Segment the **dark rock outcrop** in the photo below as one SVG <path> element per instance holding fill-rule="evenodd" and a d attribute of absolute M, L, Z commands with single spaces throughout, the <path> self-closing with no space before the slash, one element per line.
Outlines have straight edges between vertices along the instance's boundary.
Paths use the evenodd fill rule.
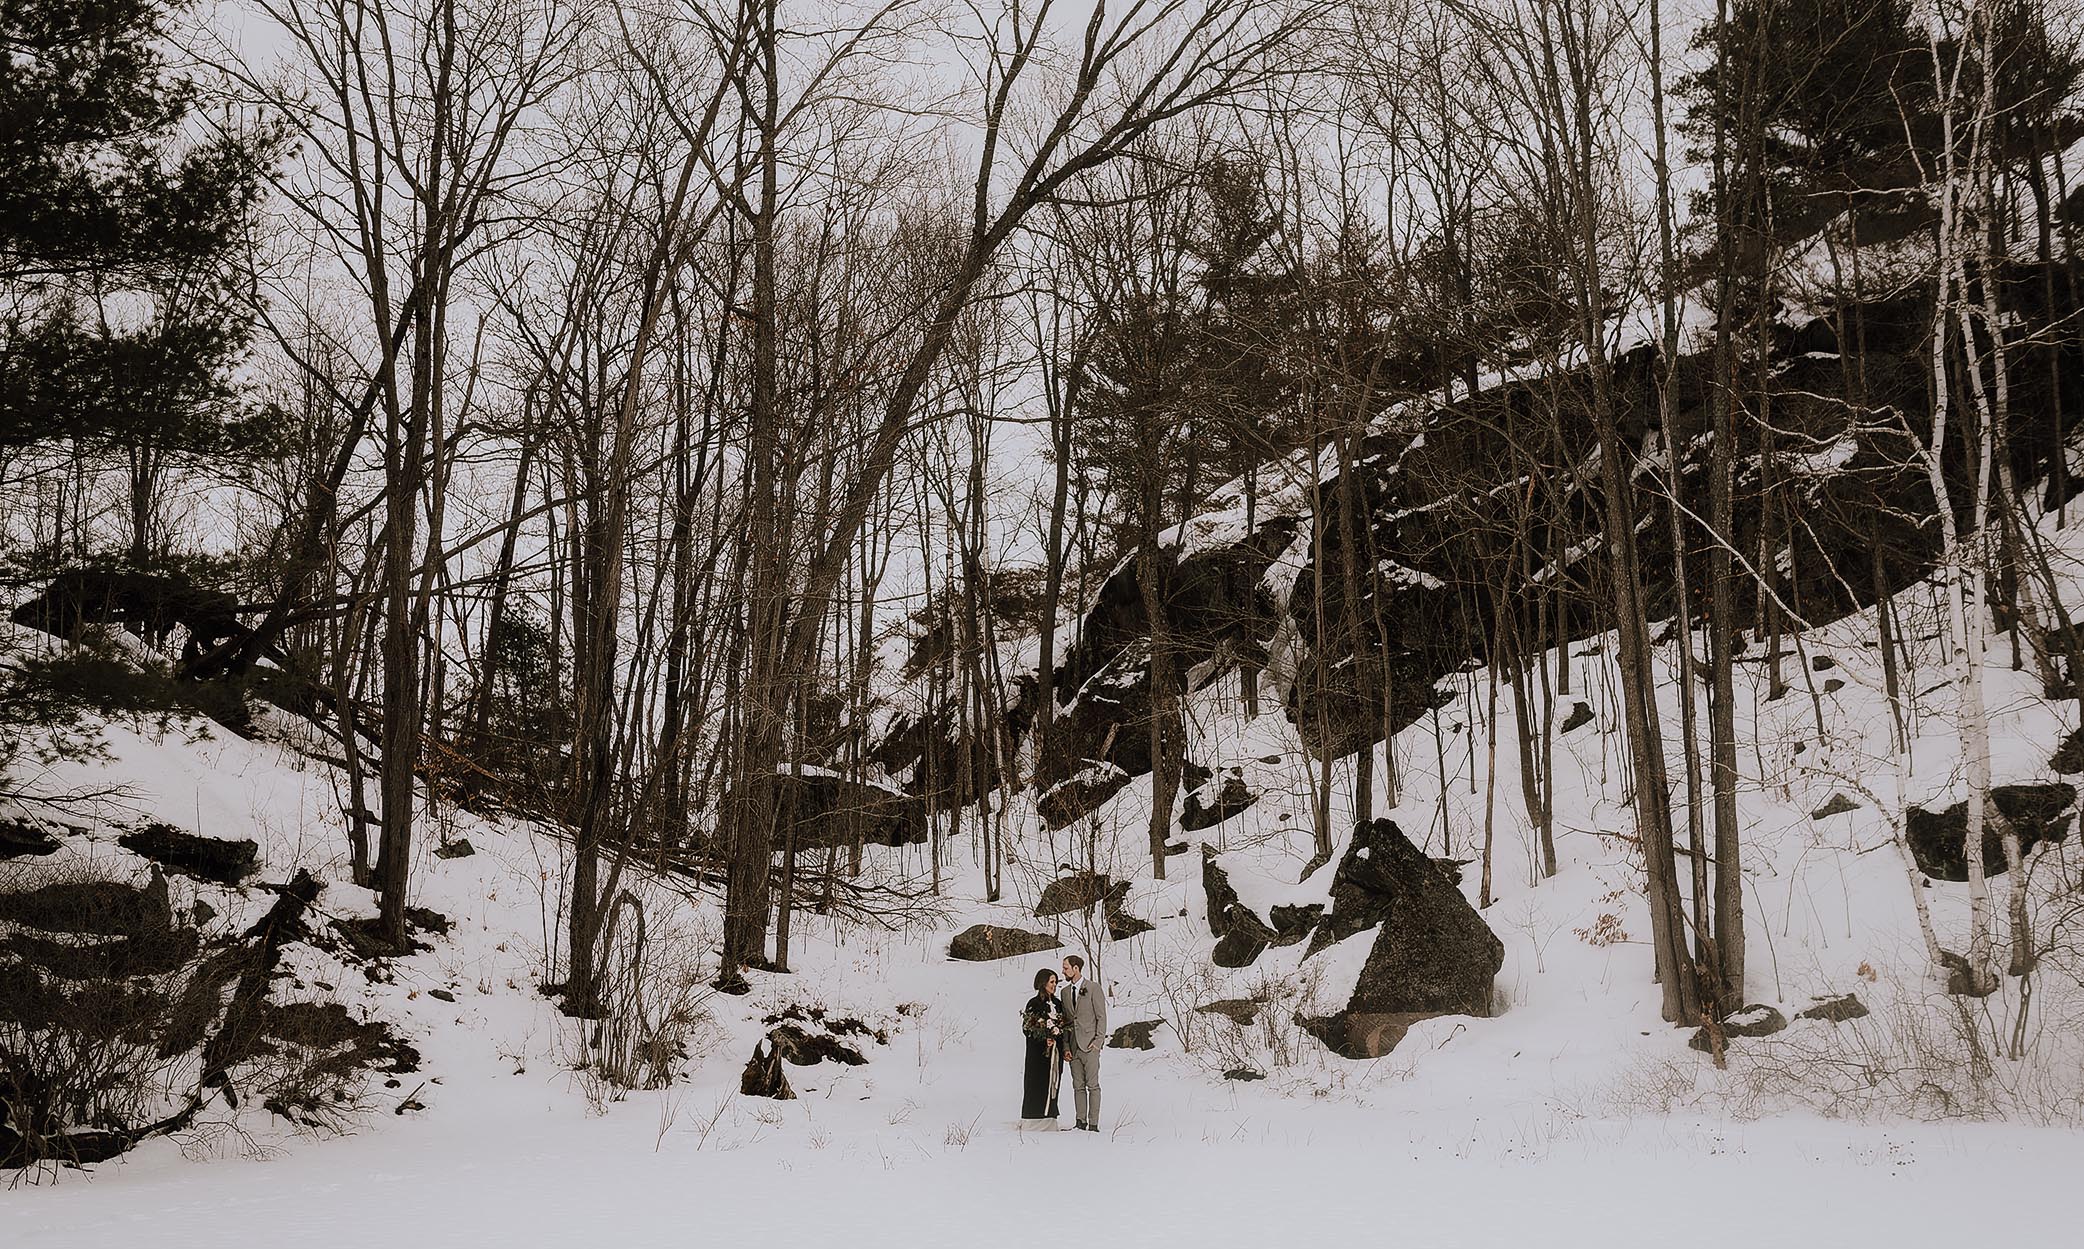
<path fill-rule="evenodd" d="M 44 931 L 126 937 L 150 936 L 167 932 L 174 922 L 164 877 L 158 877 L 144 888 L 113 881 L 57 882 L 21 892 L 0 893 L 0 919 Z"/>
<path fill-rule="evenodd" d="M 1037 953 L 1061 947 L 1062 942 L 1048 935 L 1015 928 L 980 923 L 964 930 L 951 939 L 949 953 L 950 958 L 963 961 L 991 961 Z"/>
<path fill-rule="evenodd" d="M 883 786 L 852 780 L 824 769 L 808 768 L 799 772 L 786 768 L 777 779 L 776 801 L 784 811 L 798 848 L 843 847 L 858 843 L 897 846 L 923 844 L 929 837 L 922 803 L 914 797 Z"/>
<path fill-rule="evenodd" d="M 1077 871 L 1052 881 L 1045 887 L 1033 911 L 1036 918 L 1046 918 L 1086 910 L 1104 901 L 1110 912 L 1118 908 L 1129 889 L 1129 881 L 1114 881 L 1105 875 L 1089 871 Z"/>
<path fill-rule="evenodd" d="M 1460 885 L 1463 879 L 1463 870 L 1475 860 L 1444 857 L 1434 857 L 1430 860 L 1435 866 L 1448 880 L 1451 884 Z"/>
<path fill-rule="evenodd" d="M 1323 915 L 1324 905 L 1320 903 L 1301 904 L 1277 904 L 1269 909 L 1269 919 L 1276 935 L 1271 944 L 1278 946 L 1292 945 L 1308 937 Z"/>
<path fill-rule="evenodd" d="M 475 854 L 474 848 L 467 838 L 458 838 L 452 841 L 442 842 L 433 852 L 436 858 L 447 860 L 469 857 Z"/>
<path fill-rule="evenodd" d="M 1244 671 L 1259 676 L 1310 749 L 1343 756 L 1410 724 L 1441 700 L 1443 679 L 1496 659 L 1497 619 L 1541 609 L 1557 642 L 1576 645 L 1610 628 L 1611 604 L 1601 601 L 1604 504 L 1597 426 L 1581 372 L 1524 359 L 1517 375 L 1447 402 L 1421 401 L 1369 429 L 1337 471 L 1313 483 L 1312 496 L 1352 502 L 1355 524 L 1313 533 L 1296 498 L 1263 498 L 1245 526 L 1240 497 L 1220 494 L 1151 556 L 1164 571 L 1166 626 L 1178 666 L 1199 684 Z M 1784 436 L 1831 453 L 1793 477 L 1761 471 L 1766 449 L 1756 428 L 1738 430 L 1734 545 L 1783 568 L 1812 625 L 1825 625 L 1929 576 L 1940 554 L 1914 430 L 1930 427 L 1925 360 L 1932 292 L 1913 284 L 1860 304 L 1856 319 L 1833 314 L 1770 322 L 1763 350 L 1780 386 Z M 1062 708 L 1036 767 L 1035 788 L 1045 792 L 1104 763 L 1134 779 L 1151 771 L 1150 625 L 1133 552 L 1105 575 L 1053 674 L 1052 697 Z M 2059 274 L 2023 260 L 1993 277 L 2025 328 L 2013 377 L 2011 458 L 2018 477 L 2046 482 L 2044 506 L 2084 479 L 2048 472 L 2078 415 L 2060 396 L 2084 392 L 2084 357 L 2041 329 L 2075 322 L 2075 261 L 2061 261 Z M 1662 421 L 1706 430 L 1718 394 L 1709 352 L 1668 359 L 1651 343 L 1616 352 L 1607 363 L 1611 408 L 1629 442 L 1649 437 Z M 1632 516 L 1655 515 L 1675 473 L 1686 490 L 1705 491 L 1717 448 L 1702 438 L 1665 469 L 1639 465 L 1624 506 Z M 1652 525 L 1637 534 L 1648 616 L 1667 625 L 1680 600 L 1670 526 Z M 1859 406 L 1846 402 L 1839 327 L 1857 321 L 1869 362 Z M 1966 495 L 1976 459 L 1958 422 L 1938 458 Z M 1055 797 L 1050 818 L 1061 827 L 1111 796 L 1084 784 Z M 1597 715 L 1580 693 L 1559 707 L 1564 730 L 1596 731 Z M 1533 482 L 1501 447 L 1538 447 L 1548 471 Z M 1775 527 L 1762 494 L 1766 481 L 1806 523 Z M 1733 609 L 1743 619 L 1758 607 L 1759 586 L 1740 580 Z M 1216 795 L 1189 781 L 1195 821 L 1217 810 Z M 1903 423 L 1860 420 L 1859 409 L 1897 411 Z M 1498 532 L 1523 532 L 1525 543 L 1497 543 Z M 1410 379 L 1419 394 L 1437 379 Z"/>
<path fill-rule="evenodd" d="M 213 883 L 234 887 L 256 869 L 258 857 L 258 844 L 248 839 L 223 840 L 195 835 L 163 823 L 152 823 L 118 838 L 120 845 L 173 871 Z"/>
<path fill-rule="evenodd" d="M 1860 809 L 1861 805 L 1841 792 L 1834 792 L 1826 802 L 1810 814 L 1813 820 L 1821 820 Z"/>
<path fill-rule="evenodd" d="M 287 946 L 310 939 L 306 917 L 323 886 L 307 872 L 265 888 L 277 895 L 264 914 L 242 933 L 206 932 L 168 912 L 166 878 L 156 867 L 147 887 L 104 881 L 60 882 L 0 897 L 0 911 L 14 925 L 63 935 L 61 940 L 14 930 L 0 942 L 0 1021 L 42 1036 L 53 1053 L 122 1054 L 122 1064 L 65 1069 L 45 1066 L 10 1090 L 0 1131 L 0 1170 L 46 1162 L 85 1163 L 111 1158 L 149 1137 L 183 1131 L 218 1089 L 233 1106 L 249 1095 L 275 1113 L 309 1128 L 336 1125 L 353 1076 L 362 1071 L 405 1072 L 416 1068 L 420 1055 L 380 1021 L 360 1020 L 338 1001 L 272 1001 Z"/>
<path fill-rule="evenodd" d="M 856 1017 L 831 1014 L 822 1006 L 793 1002 L 767 1015 L 761 1021 L 770 1027 L 793 1022 L 802 1025 L 803 1029 L 817 1029 L 835 1038 L 852 1037 L 882 1045 L 889 1044 L 889 1033 L 884 1029 L 873 1027 Z M 900 1015 L 916 1014 L 920 1008 L 916 1005 L 901 1004 L 896 1008 Z"/>
<path fill-rule="evenodd" d="M 2068 836 L 2076 807 L 2076 789 L 2067 783 L 2054 782 L 2042 784 L 1999 785 L 1990 790 L 1990 806 L 2010 820 L 2018 833 L 2022 855 L 2042 841 L 2061 841 Z M 1965 800 L 1936 813 L 1912 806 L 1906 814 L 1905 834 L 1920 870 L 1933 879 L 1960 883 L 1967 879 L 1966 841 L 1967 811 Z M 1987 818 L 1982 847 L 1984 872 L 1992 877 L 2007 870 L 2001 835 Z"/>
<path fill-rule="evenodd" d="M 1047 789 L 1038 800 L 1037 807 L 1047 826 L 1053 830 L 1065 828 L 1098 809 L 1132 782 L 1129 773 L 1114 765 L 1103 765 L 1090 769 Z"/>
<path fill-rule="evenodd" d="M 409 929 L 428 933 L 439 936 L 446 936 L 451 931 L 452 923 L 446 916 L 429 908 L 410 906 L 403 909 Z"/>
<path fill-rule="evenodd" d="M 1212 933 L 1218 939 L 1212 958 L 1218 967 L 1241 967 L 1250 965 L 1271 942 L 1273 931 L 1243 905 L 1212 851 L 1204 848 L 1202 876 L 1207 920 Z"/>
<path fill-rule="evenodd" d="M 1186 795 L 1178 823 L 1182 831 L 1197 831 L 1217 825 L 1248 809 L 1261 797 L 1246 785 L 1237 769 L 1228 769 L 1218 782 L 1210 778 Z"/>
<path fill-rule="evenodd" d="M 2049 761 L 2050 769 L 2059 774 L 2071 775 L 2084 774 L 2084 727 L 2080 727 L 2066 734 Z"/>
<path fill-rule="evenodd" d="M 1796 1014 L 1796 1020 L 1820 1020 L 1832 1023 L 1840 1023 L 1868 1016 L 1870 1011 L 1853 993 L 1822 998 Z"/>
<path fill-rule="evenodd" d="M 1046 791 L 1064 782 L 1087 778 L 1103 781 L 1108 770 L 1118 770 L 1126 780 L 1151 771 L 1150 735 L 1151 695 L 1148 677 L 1149 645 L 1146 639 L 1127 647 L 1083 683 L 1072 702 L 1053 718 L 1035 779 Z"/>
<path fill-rule="evenodd" d="M 189 631 L 185 652 L 189 657 L 244 632 L 236 613 L 236 603 L 230 596 L 179 577 L 122 569 L 76 569 L 57 574 L 39 595 L 15 608 L 11 617 L 14 622 L 65 637 L 77 638 L 86 624 L 134 625 L 149 642 L 163 647 L 176 624 Z"/>
<path fill-rule="evenodd" d="M 1211 957 L 1216 966 L 1230 968 L 1249 967 L 1270 944 L 1264 930 L 1254 930 L 1248 910 L 1240 918 L 1231 922 L 1226 928 L 1225 935 L 1216 943 Z"/>
<path fill-rule="evenodd" d="M 1194 1008 L 1197 1013 L 1216 1015 L 1228 1019 L 1241 1026 L 1251 1026 L 1265 1007 L 1265 1003 L 1255 999 L 1225 999 L 1199 1005 Z"/>
<path fill-rule="evenodd" d="M 0 948 L 55 977 L 73 981 L 116 980 L 165 974 L 186 966 L 198 953 L 198 935 L 194 929 L 181 924 L 163 931 L 85 943 L 54 940 L 17 932 L 0 939 Z"/>
<path fill-rule="evenodd" d="M 59 841 L 46 830 L 24 822 L 6 820 L 0 822 L 0 861 L 22 857 L 43 856 L 56 852 L 60 847 Z"/>
<path fill-rule="evenodd" d="M 809 1066 L 828 1060 L 851 1066 L 864 1065 L 868 1060 L 859 1050 L 827 1032 L 814 1032 L 792 1023 L 782 1023 L 770 1029 L 767 1041 L 785 1062 L 798 1066 Z"/>
<path fill-rule="evenodd" d="M 1311 1030 L 1334 1051 L 1348 1057 L 1376 1057 L 1394 1047 L 1414 1021 L 1446 1014 L 1489 1015 L 1493 981 L 1503 962 L 1503 945 L 1449 878 L 1389 820 L 1376 820 L 1357 828 L 1330 887 L 1331 907 L 1316 926 L 1310 954 L 1374 928 L 1376 935 L 1347 1005 L 1334 1015 L 1310 1021 Z"/>
<path fill-rule="evenodd" d="M 1055 717 L 1038 768 L 1038 785 L 1046 790 L 1103 764 L 1121 769 L 1127 780 L 1150 773 L 1152 704 L 1149 677 L 1149 623 L 1139 582 L 1137 560 L 1120 563 L 1103 581 L 1053 677 L 1054 696 L 1064 712 Z M 1230 671 L 1243 661 L 1263 667 L 1279 615 L 1261 582 L 1268 569 L 1287 547 L 1302 522 L 1296 516 L 1264 516 L 1252 532 L 1178 555 L 1176 547 L 1159 551 L 1170 643 L 1179 672 L 1207 663 L 1210 676 Z M 1061 800 L 1062 826 L 1096 807 L 1104 797 L 1077 811 Z M 1162 729 L 1181 744 L 1185 735 L 1176 720 Z"/>
<path fill-rule="evenodd" d="M 1155 1030 L 1163 1024 L 1159 1019 L 1125 1023 L 1114 1029 L 1108 1042 L 1108 1048 L 1151 1050 L 1155 1048 L 1153 1037 Z"/>
<path fill-rule="evenodd" d="M 1206 913 L 1212 934 L 1219 939 L 1211 958 L 1218 966 L 1235 968 L 1251 965 L 1267 947 L 1293 945 L 1308 936 L 1324 910 L 1320 904 L 1274 906 L 1264 919 L 1242 903 L 1213 851 L 1203 847 L 1203 884 Z"/>
<path fill-rule="evenodd" d="M 1230 543 L 1205 546 L 1180 558 L 1170 546 L 1157 552 L 1165 587 L 1164 603 L 1181 672 L 1224 651 L 1243 656 L 1262 655 L 1276 618 L 1260 584 L 1268 569 L 1289 544 L 1301 524 L 1297 516 L 1265 516 L 1255 530 Z M 1056 675 L 1057 698 L 1065 706 L 1084 694 L 1093 677 L 1139 643 L 1147 641 L 1150 631 L 1135 560 L 1125 560 L 1105 579 Z"/>
<path fill-rule="evenodd" d="M 1154 930 L 1155 925 L 1124 910 L 1118 909 L 1109 912 L 1108 917 L 1109 940 L 1122 941 Z"/>
<path fill-rule="evenodd" d="M 741 1075 L 741 1094 L 780 1100 L 793 1100 L 797 1097 L 787 1079 L 780 1050 L 764 1041 L 758 1044 Z"/>
<path fill-rule="evenodd" d="M 882 736 L 873 744 L 867 759 L 901 782 L 906 794 L 919 799 L 931 798 L 939 809 L 967 805 L 998 786 L 997 754 L 990 749 L 967 749 L 960 733 L 964 723 L 952 701 L 920 716 L 895 714 Z M 1016 677 L 1022 700 L 1007 710 L 1003 726 L 1014 739 L 1026 731 L 1034 677 L 1031 673 Z"/>

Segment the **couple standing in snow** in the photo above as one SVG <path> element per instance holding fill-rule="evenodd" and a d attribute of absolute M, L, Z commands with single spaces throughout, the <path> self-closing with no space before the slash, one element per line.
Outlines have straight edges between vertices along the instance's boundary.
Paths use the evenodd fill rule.
<path fill-rule="evenodd" d="M 1058 1120 L 1058 1095 L 1064 1066 L 1069 1066 L 1077 1128 L 1097 1132 L 1100 1109 L 1100 1058 L 1108 1038 L 1105 994 L 1095 980 L 1084 977 L 1085 961 L 1076 954 L 1063 959 L 1061 979 L 1053 969 L 1038 970 L 1034 980 L 1035 994 L 1022 1009 L 1022 1027 L 1026 1042 L 1022 1112 L 1024 1128 L 1055 1128 Z"/>

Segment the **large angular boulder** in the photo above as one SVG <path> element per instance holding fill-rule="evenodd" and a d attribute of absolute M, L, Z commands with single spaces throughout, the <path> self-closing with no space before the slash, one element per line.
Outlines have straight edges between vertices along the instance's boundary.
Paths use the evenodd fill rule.
<path fill-rule="evenodd" d="M 1014 928 L 978 923 L 951 938 L 949 953 L 951 958 L 962 961 L 994 961 L 1059 948 L 1063 943 L 1050 935 Z"/>
<path fill-rule="evenodd" d="M 1212 851 L 1204 849 L 1202 875 L 1207 921 L 1217 941 L 1212 957 L 1217 966 L 1231 968 L 1249 966 L 1269 945 L 1274 934 L 1271 929 L 1243 904 Z"/>
<path fill-rule="evenodd" d="M 1390 821 L 1376 820 L 1358 827 L 1336 871 L 1331 890 L 1331 908 L 1316 926 L 1309 953 L 1313 955 L 1338 942 L 1376 929 L 1374 940 L 1345 1008 L 1330 1016 L 1306 1020 L 1309 1029 L 1338 1054 L 1356 1058 L 1377 1057 L 1393 1048 L 1413 1022 L 1441 1015 L 1489 1015 L 1494 977 L 1503 965 L 1503 945 L 1451 880 Z"/>
<path fill-rule="evenodd" d="M 1054 718 L 1038 762 L 1037 781 L 1045 787 L 1112 769 L 1121 772 L 1124 781 L 1151 772 L 1150 733 L 1152 706 L 1148 667 L 1148 640 L 1140 640 L 1128 646 L 1075 688 L 1057 687 L 1060 701 L 1076 693 Z"/>
<path fill-rule="evenodd" d="M 2068 836 L 2076 807 L 2076 789 L 2067 783 L 1998 785 L 1990 791 L 1990 806 L 2009 820 L 2018 832 L 2022 855 L 2042 841 L 2060 842 Z M 1961 883 L 1967 880 L 1966 848 L 1967 812 L 1965 800 L 1937 813 L 1913 806 L 1906 814 L 1905 834 L 1920 870 L 1933 879 Z M 2001 836 L 1993 821 L 1986 820 L 1982 851 L 1985 874 L 1993 876 L 2008 870 Z"/>
<path fill-rule="evenodd" d="M 1262 584 L 1268 570 L 1290 545 L 1302 522 L 1296 515 L 1261 515 L 1253 531 L 1225 540 L 1160 545 L 1156 555 L 1164 585 L 1164 603 L 1175 659 L 1183 671 L 1205 662 L 1222 667 L 1239 657 L 1262 657 L 1279 615 Z M 1111 667 L 1137 683 L 1147 677 L 1150 622 L 1145 612 L 1138 560 L 1125 560 L 1103 582 L 1057 672 L 1055 681 L 1059 702 L 1069 703 L 1075 690 L 1082 698 L 1094 676 Z M 1126 737 L 1135 723 L 1134 708 L 1123 708 L 1132 714 L 1117 721 Z M 1144 767 L 1129 769 L 1139 775 L 1148 770 L 1147 753 Z"/>

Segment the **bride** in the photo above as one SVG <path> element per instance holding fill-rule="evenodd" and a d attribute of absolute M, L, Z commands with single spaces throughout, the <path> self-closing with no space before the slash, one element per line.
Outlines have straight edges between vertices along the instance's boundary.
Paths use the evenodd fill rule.
<path fill-rule="evenodd" d="M 1063 1011 L 1057 999 L 1058 975 L 1046 968 L 1037 972 L 1034 980 L 1035 996 L 1028 1000 L 1022 1011 L 1022 1030 L 1026 1039 L 1021 1127 L 1025 1130 L 1050 1130 L 1057 1127 L 1059 1073 L 1064 1057 L 1060 1040 L 1064 1030 Z"/>

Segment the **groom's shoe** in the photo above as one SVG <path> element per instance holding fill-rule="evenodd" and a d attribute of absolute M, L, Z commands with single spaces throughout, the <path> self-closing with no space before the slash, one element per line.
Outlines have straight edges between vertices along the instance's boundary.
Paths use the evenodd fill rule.
<path fill-rule="evenodd" d="M 1098 1125 L 1094 1123 L 1084 1123 L 1079 1125 L 1080 1129 L 1097 1133 L 1099 1130 Z"/>

